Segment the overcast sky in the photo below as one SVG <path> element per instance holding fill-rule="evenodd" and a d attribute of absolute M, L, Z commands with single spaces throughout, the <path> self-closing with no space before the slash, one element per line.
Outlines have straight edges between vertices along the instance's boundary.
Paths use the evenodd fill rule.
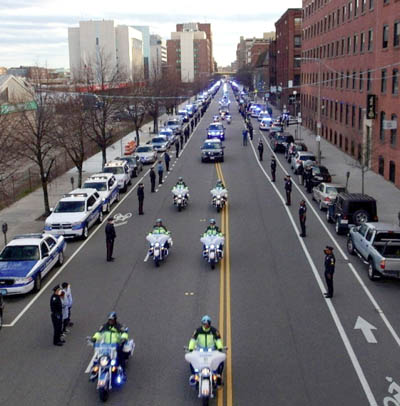
<path fill-rule="evenodd" d="M 196 1 L 170 0 L 134 1 L 110 0 L 70 0 L 66 1 L 52 0 L 0 0 L 0 66 L 38 65 L 52 67 L 69 67 L 67 27 L 78 26 L 78 20 L 113 19 L 119 24 L 140 25 L 149 25 L 152 33 L 158 34 L 166 39 L 170 39 L 170 33 L 175 30 L 175 23 L 192 22 L 204 22 L 212 24 L 214 57 L 219 65 L 227 65 L 235 60 L 236 45 L 242 35 L 246 37 L 262 36 L 263 32 L 273 31 L 275 22 L 288 8 L 301 7 L 301 0 L 262 1 L 264 2 L 205 0 Z"/>

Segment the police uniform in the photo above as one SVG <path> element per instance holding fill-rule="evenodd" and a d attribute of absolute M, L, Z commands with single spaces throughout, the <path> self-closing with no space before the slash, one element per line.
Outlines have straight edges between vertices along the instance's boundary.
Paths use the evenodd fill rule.
<path fill-rule="evenodd" d="M 152 193 L 156 192 L 155 191 L 155 187 L 156 175 L 153 168 L 151 168 L 150 173 L 151 190 Z"/>
<path fill-rule="evenodd" d="M 289 176 L 288 176 L 285 181 L 286 200 L 286 205 L 291 205 L 291 196 L 292 186 L 292 182 Z"/>
<path fill-rule="evenodd" d="M 327 246 L 325 251 L 325 259 L 324 263 L 325 267 L 325 277 L 327 288 L 327 293 L 325 293 L 325 297 L 328 298 L 332 298 L 334 289 L 333 288 L 333 277 L 335 269 L 335 265 L 336 261 L 335 257 L 332 252 L 333 248 L 328 246 Z M 330 250 L 330 253 L 327 253 L 326 250 Z"/>
<path fill-rule="evenodd" d="M 300 204 L 299 211 L 299 219 L 301 228 L 301 232 L 300 236 L 302 237 L 306 237 L 306 216 L 307 208 L 305 204 L 304 202 L 304 204 Z"/>
<path fill-rule="evenodd" d="M 50 303 L 51 317 L 54 332 L 53 337 L 53 344 L 58 346 L 62 345 L 64 341 L 61 338 L 63 327 L 63 317 L 62 308 L 63 308 L 61 299 L 58 293 L 60 288 L 56 286 L 53 290 L 54 292 L 50 299 Z"/>
<path fill-rule="evenodd" d="M 261 160 L 262 162 L 263 158 L 264 147 L 262 142 L 261 139 L 258 145 L 259 157 L 260 162 Z"/>
<path fill-rule="evenodd" d="M 114 225 L 112 222 L 108 222 L 105 228 L 106 240 L 107 256 L 107 260 L 108 262 L 113 261 L 114 258 L 112 257 L 114 244 L 114 241 L 116 237 L 116 233 L 115 230 Z"/>
<path fill-rule="evenodd" d="M 272 182 L 275 182 L 276 166 L 276 159 L 273 157 L 271 161 L 271 168 Z"/>

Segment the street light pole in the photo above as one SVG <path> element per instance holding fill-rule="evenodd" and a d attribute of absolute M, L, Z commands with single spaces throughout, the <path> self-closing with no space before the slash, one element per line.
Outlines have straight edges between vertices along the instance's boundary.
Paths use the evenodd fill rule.
<path fill-rule="evenodd" d="M 317 146 L 317 160 L 320 165 L 321 161 L 321 151 L 320 147 L 321 135 L 320 137 L 321 129 L 321 59 L 318 59 L 319 64 L 318 75 L 318 96 L 317 117 L 317 134 L 316 138 Z"/>

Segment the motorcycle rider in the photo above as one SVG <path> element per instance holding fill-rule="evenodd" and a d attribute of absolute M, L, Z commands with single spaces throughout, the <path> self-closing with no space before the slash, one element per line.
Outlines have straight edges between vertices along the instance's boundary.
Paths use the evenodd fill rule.
<path fill-rule="evenodd" d="M 180 176 L 178 179 L 177 184 L 176 182 L 175 188 L 187 188 L 187 186 L 185 182 L 183 181 L 183 177 Z M 185 196 L 186 199 L 190 198 L 189 197 L 188 193 L 186 193 Z"/>
<path fill-rule="evenodd" d="M 223 235 L 216 223 L 215 219 L 210 219 L 209 224 L 204 233 L 204 235 L 215 236 L 223 236 Z M 218 247 L 221 253 L 221 257 L 223 257 L 223 243 L 220 243 Z M 206 249 L 206 247 L 203 243 L 203 251 L 207 250 Z"/>
<path fill-rule="evenodd" d="M 215 189 L 220 191 L 225 190 L 226 190 L 225 186 L 222 181 L 223 180 L 218 179 L 216 183 Z M 221 198 L 225 201 L 227 200 L 227 196 L 225 195 L 221 195 Z M 214 198 L 215 200 L 215 197 Z"/>
<path fill-rule="evenodd" d="M 152 232 L 156 234 L 167 234 L 169 233 L 166 227 L 163 225 L 162 220 L 163 219 L 158 219 L 157 218 L 156 223 L 153 227 L 153 231 Z"/>
<path fill-rule="evenodd" d="M 223 345 L 220 333 L 215 327 L 211 326 L 212 321 L 209 315 L 204 315 L 201 320 L 201 326 L 195 330 L 189 342 L 188 349 L 189 351 L 193 351 L 197 346 L 205 348 L 215 348 L 219 351 L 223 351 Z M 217 378 L 217 385 L 222 385 L 222 376 L 224 365 L 223 361 L 217 368 L 218 377 Z M 194 382 L 194 370 L 192 365 L 190 363 L 191 373 L 190 382 Z"/>
<path fill-rule="evenodd" d="M 117 354 L 118 362 L 122 369 L 125 374 L 126 359 L 126 355 L 123 351 L 123 347 L 124 343 L 128 340 L 128 334 L 125 328 L 117 320 L 117 314 L 113 311 L 108 315 L 108 319 L 106 323 L 93 335 L 92 340 L 95 343 L 101 340 L 108 344 L 117 344 Z"/>

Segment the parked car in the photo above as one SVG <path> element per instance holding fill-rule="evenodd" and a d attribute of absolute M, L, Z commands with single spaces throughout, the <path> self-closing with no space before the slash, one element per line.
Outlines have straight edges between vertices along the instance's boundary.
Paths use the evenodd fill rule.
<path fill-rule="evenodd" d="M 400 227 L 396 225 L 381 222 L 371 223 L 367 222 L 350 229 L 347 244 L 347 249 L 350 255 L 357 254 L 363 262 L 368 263 L 368 277 L 373 281 L 384 276 L 400 279 Z"/>
<path fill-rule="evenodd" d="M 294 142 L 296 143 L 291 143 L 287 151 L 286 158 L 289 164 L 290 163 L 291 163 L 292 158 L 293 158 L 297 151 L 308 151 L 306 144 L 299 142 Z"/>
<path fill-rule="evenodd" d="M 8 243 L 0 253 L 0 286 L 2 294 L 9 295 L 24 294 L 33 290 L 36 292 L 40 290 L 42 285 L 42 279 L 56 264 L 62 265 L 64 261 L 64 252 L 66 247 L 66 243 L 63 236 L 56 237 L 46 233 L 40 233 L 38 234 L 29 234 L 17 236 Z"/>
<path fill-rule="evenodd" d="M 133 156 L 127 156 L 117 157 L 116 160 L 119 160 L 126 161 L 128 164 L 132 169 L 132 177 L 137 177 L 139 173 L 143 170 L 143 165 L 139 158 L 135 155 L 131 155 Z"/>
<path fill-rule="evenodd" d="M 300 165 L 304 165 L 302 164 L 307 161 L 311 161 L 312 163 L 316 163 L 316 159 L 315 155 L 307 151 L 297 151 L 291 161 L 291 167 L 296 175 L 297 171 Z"/>
<path fill-rule="evenodd" d="M 338 184 L 322 182 L 318 185 L 314 187 L 312 193 L 312 197 L 318 204 L 320 210 L 328 209 L 329 205 L 334 203 L 336 199 L 338 193 L 345 192 L 346 190 L 345 186 Z"/>
<path fill-rule="evenodd" d="M 311 166 L 312 175 L 311 179 L 311 183 L 312 187 L 314 187 L 318 185 L 322 182 L 326 182 L 328 183 L 332 181 L 331 175 L 326 167 L 321 165 L 316 165 L 316 164 Z"/>
<path fill-rule="evenodd" d="M 294 139 L 292 135 L 287 133 L 283 133 L 281 134 L 277 134 L 272 138 L 271 143 L 271 148 L 272 148 L 274 152 L 285 152 L 287 147 L 290 143 L 294 142 Z"/>
<path fill-rule="evenodd" d="M 201 148 L 201 161 L 204 162 L 216 162 L 214 161 L 224 162 L 224 148 L 225 148 L 222 144 L 221 140 L 217 138 L 213 138 L 205 140 L 203 145 Z"/>
<path fill-rule="evenodd" d="M 121 192 L 126 192 L 129 184 L 131 186 L 131 175 L 133 171 L 129 166 L 127 162 L 118 160 L 114 160 L 106 163 L 103 169 L 103 173 L 110 173 L 114 175 L 117 181 L 119 188 Z"/>
<path fill-rule="evenodd" d="M 189 119 L 189 115 L 186 110 L 180 110 L 179 109 L 178 114 L 181 118 L 184 123 L 187 123 L 188 122 L 190 118 Z"/>
<path fill-rule="evenodd" d="M 140 160 L 143 164 L 151 164 L 157 161 L 157 152 L 153 150 L 153 147 L 149 145 L 138 146 L 135 152 L 135 154 Z"/>
<path fill-rule="evenodd" d="M 86 180 L 82 186 L 83 189 L 96 189 L 101 197 L 103 204 L 102 208 L 104 213 L 110 212 L 111 205 L 115 202 L 119 201 L 119 190 L 118 183 L 114 175 L 110 173 L 101 173 L 92 175 Z"/>
<path fill-rule="evenodd" d="M 170 128 L 173 131 L 174 135 L 180 135 L 182 132 L 182 124 L 181 119 L 177 118 L 171 118 L 165 122 L 165 126 L 166 128 Z"/>
<path fill-rule="evenodd" d="M 225 138 L 225 128 L 222 123 L 218 123 L 211 123 L 208 128 L 207 131 L 207 138 L 219 138 L 220 140 L 224 140 Z"/>
<path fill-rule="evenodd" d="M 257 118 L 260 123 L 263 119 L 269 119 L 269 122 L 270 120 L 272 125 L 272 119 L 268 111 L 265 111 L 261 110 Z"/>
<path fill-rule="evenodd" d="M 56 236 L 73 237 L 79 237 L 83 239 L 88 238 L 88 229 L 97 222 L 100 224 L 103 220 L 102 200 L 96 189 L 75 189 L 61 198 L 52 212 L 46 219 L 44 228 L 45 232 Z"/>
<path fill-rule="evenodd" d="M 158 136 L 153 138 L 152 139 L 150 143 L 150 144 L 153 148 L 154 151 L 160 152 L 164 152 L 168 149 L 169 145 L 170 145 L 168 140 L 167 137 L 162 136 Z"/>
<path fill-rule="evenodd" d="M 347 232 L 352 225 L 358 226 L 367 222 L 376 222 L 378 221 L 376 200 L 372 197 L 368 195 L 356 193 L 350 193 L 342 192 L 337 195 L 336 201 L 331 205 L 328 208 L 326 217 L 328 222 L 332 222 L 335 223 L 335 230 L 337 234 L 343 234 Z"/>
<path fill-rule="evenodd" d="M 272 124 L 272 120 L 269 118 L 264 118 L 260 121 L 259 128 L 259 129 L 263 131 L 267 131 L 270 130 Z"/>
<path fill-rule="evenodd" d="M 171 145 L 175 140 L 176 138 L 176 136 L 170 128 L 163 127 L 159 132 L 158 136 L 166 136 L 169 141 Z"/>

